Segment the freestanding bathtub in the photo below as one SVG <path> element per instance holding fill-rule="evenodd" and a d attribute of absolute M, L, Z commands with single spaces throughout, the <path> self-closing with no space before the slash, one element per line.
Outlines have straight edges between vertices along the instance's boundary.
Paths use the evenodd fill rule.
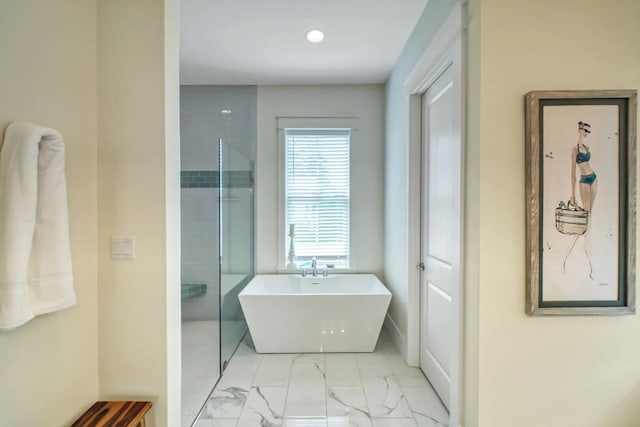
<path fill-rule="evenodd" d="M 274 275 L 256 275 L 238 295 L 257 353 L 264 353 L 368 352 L 374 350 L 392 295 L 373 274 L 341 274 L 324 277 L 303 277 L 299 275 Z"/>

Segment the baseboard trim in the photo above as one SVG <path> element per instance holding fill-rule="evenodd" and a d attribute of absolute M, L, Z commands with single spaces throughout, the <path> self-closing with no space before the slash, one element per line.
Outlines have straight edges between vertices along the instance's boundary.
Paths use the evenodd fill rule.
<path fill-rule="evenodd" d="M 385 328 L 390 335 L 401 354 L 404 360 L 407 361 L 407 342 L 405 336 L 401 332 L 393 320 L 387 312 L 384 322 Z"/>

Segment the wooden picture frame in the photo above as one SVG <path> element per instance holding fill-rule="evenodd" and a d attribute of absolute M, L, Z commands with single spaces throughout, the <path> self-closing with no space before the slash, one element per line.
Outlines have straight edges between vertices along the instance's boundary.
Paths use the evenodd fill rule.
<path fill-rule="evenodd" d="M 637 90 L 605 90 L 601 91 L 537 91 L 526 93 L 526 160 L 527 270 L 526 313 L 532 315 L 618 315 L 635 313 L 636 221 L 636 142 Z"/>

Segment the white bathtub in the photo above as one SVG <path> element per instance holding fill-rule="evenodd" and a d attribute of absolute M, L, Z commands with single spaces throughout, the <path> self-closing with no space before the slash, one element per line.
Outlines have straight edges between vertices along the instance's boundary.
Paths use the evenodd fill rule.
<path fill-rule="evenodd" d="M 392 295 L 373 274 L 343 274 L 326 277 L 302 277 L 298 275 L 256 275 L 238 295 L 257 353 L 366 352 L 373 352 Z"/>

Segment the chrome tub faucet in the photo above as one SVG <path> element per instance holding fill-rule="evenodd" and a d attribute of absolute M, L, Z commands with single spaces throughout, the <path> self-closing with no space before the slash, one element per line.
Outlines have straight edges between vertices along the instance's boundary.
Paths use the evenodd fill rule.
<path fill-rule="evenodd" d="M 318 277 L 318 274 L 322 274 L 323 277 L 328 277 L 328 268 L 322 269 L 318 269 L 317 266 L 317 261 L 316 257 L 313 257 L 311 263 L 311 270 L 308 271 L 307 269 L 302 269 L 301 272 L 302 277 L 306 277 L 309 272 L 311 273 L 313 277 Z"/>

